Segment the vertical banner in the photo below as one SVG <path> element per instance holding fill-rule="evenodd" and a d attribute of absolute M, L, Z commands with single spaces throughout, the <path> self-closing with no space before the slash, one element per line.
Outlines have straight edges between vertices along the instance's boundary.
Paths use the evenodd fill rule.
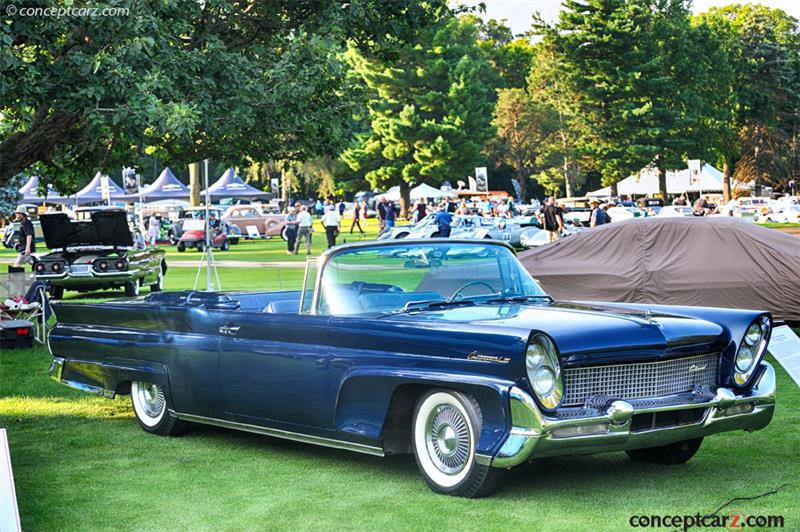
<path fill-rule="evenodd" d="M 123 187 L 126 194 L 138 194 L 139 189 L 140 185 L 141 176 L 137 175 L 135 169 L 127 167 L 123 167 L 122 172 Z"/>
<path fill-rule="evenodd" d="M 488 175 L 486 167 L 475 167 L 476 190 L 480 192 L 488 192 Z"/>
<path fill-rule="evenodd" d="M 699 186 L 701 181 L 700 175 L 701 173 L 701 160 L 688 160 L 689 180 L 689 186 Z"/>
<path fill-rule="evenodd" d="M 279 178 L 271 178 L 270 183 L 271 192 L 275 195 L 278 196 L 280 195 L 280 182 Z"/>

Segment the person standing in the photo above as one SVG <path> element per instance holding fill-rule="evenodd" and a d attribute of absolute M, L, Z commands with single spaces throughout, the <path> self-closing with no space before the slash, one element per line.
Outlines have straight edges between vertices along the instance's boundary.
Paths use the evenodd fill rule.
<path fill-rule="evenodd" d="M 415 216 L 415 221 L 417 222 L 423 219 L 427 216 L 427 205 L 424 199 L 421 199 L 417 201 Z"/>
<path fill-rule="evenodd" d="M 396 215 L 394 204 L 391 202 L 387 202 L 385 208 L 385 224 L 387 228 L 391 229 L 395 227 Z"/>
<path fill-rule="evenodd" d="M 323 216 L 321 222 L 325 229 L 328 248 L 334 247 L 336 244 L 336 238 L 339 232 L 339 227 L 341 219 L 334 205 L 329 205 L 326 212 Z"/>
<path fill-rule="evenodd" d="M 385 197 L 382 197 L 379 202 L 377 206 L 377 212 L 379 223 L 379 233 L 383 232 L 386 227 L 386 217 L 387 201 Z"/>
<path fill-rule="evenodd" d="M 443 204 L 440 210 L 436 213 L 435 222 L 438 227 L 438 232 L 436 236 L 444 238 L 448 238 L 450 236 L 453 217 L 452 213 L 447 210 L 447 205 Z"/>
<path fill-rule="evenodd" d="M 343 216 L 346 209 L 346 205 L 344 199 L 343 199 L 339 202 L 338 207 L 338 211 L 341 218 Z M 358 208 L 358 201 L 354 202 L 354 208 Z"/>
<path fill-rule="evenodd" d="M 497 215 L 501 218 L 505 218 L 509 217 L 509 210 L 507 202 L 505 198 L 500 201 L 497 207 Z"/>
<path fill-rule="evenodd" d="M 297 218 L 298 226 L 298 234 L 294 249 L 294 254 L 298 253 L 301 240 L 305 239 L 307 255 L 311 255 L 313 224 L 313 220 L 312 216 L 309 212 L 308 207 L 302 206 L 299 214 Z"/>
<path fill-rule="evenodd" d="M 557 206 L 555 197 L 550 197 L 545 205 L 540 211 L 537 216 L 544 230 L 548 232 L 548 243 L 557 241 L 564 227 L 561 209 Z"/>
<path fill-rule="evenodd" d="M 609 222 L 607 215 L 604 209 L 601 208 L 599 200 L 595 198 L 590 200 L 590 205 L 592 209 L 590 216 L 590 227 L 593 227 L 605 224 Z"/>
<path fill-rule="evenodd" d="M 150 245 L 155 246 L 157 242 L 159 236 L 160 230 L 160 223 L 155 215 L 152 213 L 148 220 L 148 242 Z"/>
<path fill-rule="evenodd" d="M 298 229 L 297 212 L 295 207 L 292 206 L 288 207 L 285 219 L 285 233 L 287 244 L 287 250 L 288 254 L 296 254 L 295 245 L 297 239 Z"/>
<path fill-rule="evenodd" d="M 361 208 L 358 202 L 355 202 L 354 204 L 352 216 L 352 221 L 350 230 L 350 234 L 353 234 L 354 227 L 358 227 L 360 234 L 364 235 L 365 233 L 360 223 L 361 215 Z"/>
<path fill-rule="evenodd" d="M 19 268 L 33 261 L 32 255 L 35 251 L 35 234 L 33 225 L 24 207 L 18 206 L 15 211 L 15 221 L 20 223 L 20 237 L 18 250 L 19 254 L 13 266 Z"/>

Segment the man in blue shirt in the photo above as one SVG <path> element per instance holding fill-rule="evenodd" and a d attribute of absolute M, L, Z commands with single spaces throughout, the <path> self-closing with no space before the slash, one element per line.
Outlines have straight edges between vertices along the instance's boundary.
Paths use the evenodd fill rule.
<path fill-rule="evenodd" d="M 393 202 L 388 202 L 385 206 L 385 219 L 386 227 L 390 229 L 395 226 L 396 217 L 396 213 Z"/>
<path fill-rule="evenodd" d="M 435 218 L 435 222 L 438 227 L 438 237 L 449 237 L 451 232 L 451 228 L 453 216 L 444 205 L 436 214 Z"/>

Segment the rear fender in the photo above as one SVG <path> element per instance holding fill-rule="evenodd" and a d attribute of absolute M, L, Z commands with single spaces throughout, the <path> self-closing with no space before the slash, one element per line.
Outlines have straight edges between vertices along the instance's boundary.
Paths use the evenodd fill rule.
<path fill-rule="evenodd" d="M 131 381 L 141 381 L 159 385 L 164 389 L 165 394 L 169 395 L 169 382 L 167 368 L 162 363 L 137 360 L 132 360 L 116 358 L 108 358 L 101 361 L 93 360 L 69 359 L 65 360 L 59 374 L 53 376 L 66 385 L 110 398 L 114 397 L 118 394 L 128 394 L 130 389 L 129 385 Z M 172 404 L 171 397 L 168 398 Z"/>

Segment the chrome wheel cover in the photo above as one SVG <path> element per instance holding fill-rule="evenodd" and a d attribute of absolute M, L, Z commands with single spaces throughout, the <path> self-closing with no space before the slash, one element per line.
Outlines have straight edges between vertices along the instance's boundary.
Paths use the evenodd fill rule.
<path fill-rule="evenodd" d="M 469 428 L 466 420 L 461 412 L 453 406 L 448 404 L 442 404 L 433 409 L 428 417 L 426 424 L 425 439 L 427 443 L 427 452 L 434 465 L 443 473 L 449 475 L 456 475 L 465 468 L 468 463 L 472 446 Z"/>
<path fill-rule="evenodd" d="M 160 387 L 154 384 L 144 383 L 138 383 L 136 392 L 139 406 L 141 407 L 143 414 L 153 419 L 157 418 L 163 413 L 166 403 L 163 391 Z"/>

